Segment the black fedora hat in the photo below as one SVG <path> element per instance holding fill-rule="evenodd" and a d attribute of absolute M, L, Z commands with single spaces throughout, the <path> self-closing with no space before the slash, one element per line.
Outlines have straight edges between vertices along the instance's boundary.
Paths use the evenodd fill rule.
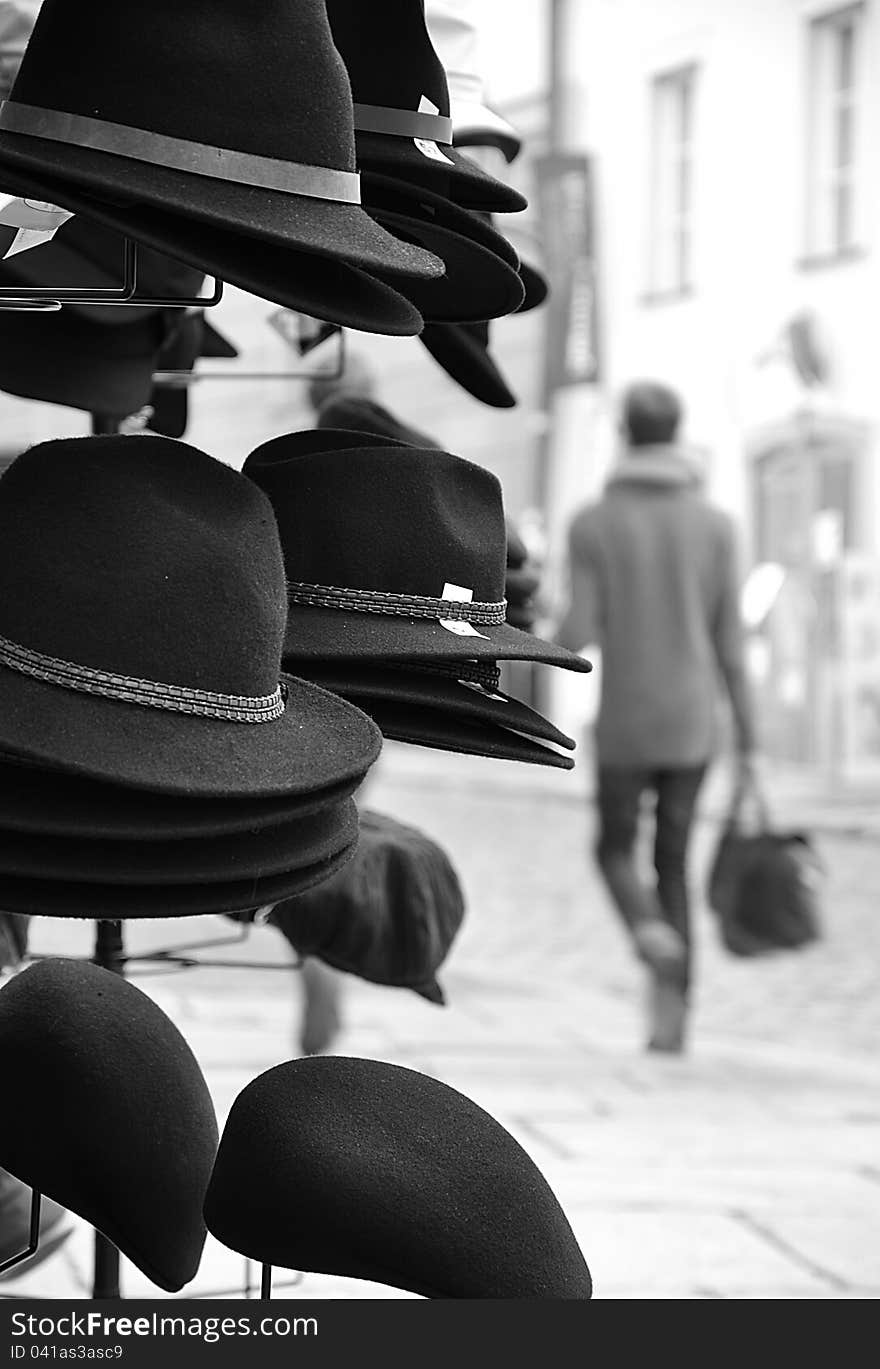
<path fill-rule="evenodd" d="M 477 400 L 491 407 L 506 408 L 516 407 L 517 399 L 489 350 L 489 325 L 487 321 L 470 324 L 426 324 L 418 338 L 431 356 L 454 381 Z"/>
<path fill-rule="evenodd" d="M 148 842 L 211 838 L 261 831 L 342 803 L 361 785 L 361 775 L 328 788 L 286 798 L 254 799 L 193 798 L 150 793 L 47 769 L 23 757 L 0 759 L 0 827 L 6 832 L 26 833 L 69 838 Z"/>
<path fill-rule="evenodd" d="M 377 666 L 358 662 L 329 662 L 310 665 L 307 678 L 322 687 L 357 702 L 357 706 L 370 713 L 372 703 L 390 706 L 384 712 L 385 718 L 396 703 L 442 712 L 451 729 L 457 719 L 473 723 L 489 723 L 574 751 L 576 743 L 540 713 L 500 690 L 500 669 L 488 665 L 468 672 L 464 662 L 427 666 L 417 663 L 392 663 Z"/>
<path fill-rule="evenodd" d="M 504 594 L 507 534 L 500 482 L 491 472 L 446 452 L 378 442 L 352 433 L 313 430 L 285 435 L 260 446 L 246 458 L 242 471 L 267 493 L 275 510 L 285 559 L 290 603 L 284 656 L 291 661 L 342 660 L 535 660 L 579 671 L 591 669 L 581 657 L 506 624 Z"/>
<path fill-rule="evenodd" d="M 193 447 L 158 436 L 106 436 L 40 443 L 13 461 L 0 482 L 0 749 L 73 773 L 158 792 L 236 798 L 310 793 L 364 774 L 380 751 L 381 737 L 369 719 L 334 696 L 278 674 L 287 612 L 283 560 L 271 505 L 251 481 Z"/>
<path fill-rule="evenodd" d="M 203 224 L 182 214 L 140 205 L 135 222 L 129 205 L 85 193 L 77 184 L 54 175 L 1 168 L 0 186 L 7 191 L 53 202 L 126 235 L 157 252 L 171 255 L 248 292 L 319 319 L 364 331 L 397 336 L 417 335 L 422 326 L 422 319 L 412 304 L 390 286 L 344 261 L 286 248 L 265 240 L 256 245 L 249 235 Z M 436 275 L 443 269 L 438 259 Z"/>
<path fill-rule="evenodd" d="M 436 977 L 460 929 L 465 913 L 465 895 L 457 872 L 444 848 L 420 830 L 371 809 L 360 811 L 360 838 L 354 858 L 337 874 L 309 892 L 276 905 L 266 921 L 280 930 L 299 955 L 313 956 L 335 968 L 380 985 L 411 989 L 434 1003 L 446 1001 Z"/>
<path fill-rule="evenodd" d="M 343 696 L 352 700 L 375 721 L 386 738 L 432 749 L 547 766 L 568 770 L 574 769 L 574 759 L 527 734 L 517 732 L 512 728 L 481 720 L 470 720 L 416 703 L 392 702 L 369 695 L 347 690 Z"/>
<path fill-rule="evenodd" d="M 228 1247 L 265 1264 L 371 1280 L 433 1298 L 590 1299 L 592 1292 L 590 1272 L 559 1201 L 533 1160 L 497 1120 L 460 1092 L 425 1074 L 381 1061 L 340 1057 L 310 1057 L 281 1064 L 254 1079 L 236 1098 L 224 1127 L 203 1209 L 209 1232 Z"/>
<path fill-rule="evenodd" d="M 361 177 L 365 207 L 372 213 L 386 211 L 423 219 L 427 223 L 436 223 L 487 248 L 508 265 L 519 271 L 520 257 L 512 244 L 495 226 L 491 214 L 465 208 L 428 188 L 410 183 L 397 177 L 373 172 L 364 172 Z"/>
<path fill-rule="evenodd" d="M 0 310 L 0 391 L 21 398 L 59 405 L 91 413 L 123 418 L 142 409 L 150 400 L 157 361 L 169 331 L 171 311 L 155 311 L 123 328 L 111 327 L 66 308 L 54 313 L 23 313 Z"/>
<path fill-rule="evenodd" d="M 384 0 L 381 5 L 364 4 L 362 0 L 326 0 L 334 40 L 347 66 L 352 88 L 359 169 L 389 172 L 432 187 L 461 205 L 508 213 L 526 208 L 526 199 L 511 187 L 488 175 L 472 160 L 452 146 L 452 125 L 447 77 L 428 33 L 422 0 Z"/>
<path fill-rule="evenodd" d="M 360 267 L 417 275 L 437 273 L 436 261 L 385 233 L 360 207 L 356 169 L 351 90 L 343 63 L 333 43 L 323 0 L 264 0 L 257 23 L 249 0 L 190 0 L 184 9 L 173 0 L 159 0 L 147 7 L 122 7 L 113 0 L 44 0 L 10 95 L 0 111 L 0 166 L 64 178 L 97 195 L 126 203 L 134 226 L 142 206 L 157 207 L 250 237 L 255 254 L 260 240 L 335 258 Z"/>
<path fill-rule="evenodd" d="M 210 883 L 203 881 L 179 884 L 117 884 L 8 875 L 0 871 L 0 906 L 13 912 L 37 916 L 107 920 L 155 919 L 205 914 L 236 913 L 254 911 L 305 891 L 334 874 L 354 855 L 358 842 L 354 841 L 338 853 L 314 864 L 280 874 L 251 876 L 245 879 Z"/>
<path fill-rule="evenodd" d="M 340 804 L 266 828 L 214 837 L 149 841 L 28 834 L 0 827 L 0 872 L 8 876 L 114 885 L 152 885 L 196 883 L 229 883 L 255 877 L 286 874 L 326 861 L 351 845 L 358 838 L 357 811 L 351 798 Z"/>
<path fill-rule="evenodd" d="M 17 973 L 0 991 L 0 1042 L 8 1104 L 0 1112 L 0 1163 L 18 1178 L 95 1226 L 159 1288 L 176 1292 L 196 1276 L 207 1234 L 201 1209 L 216 1154 L 218 1127 L 208 1085 L 190 1048 L 171 1020 L 148 996 L 121 977 L 87 962 L 49 959 Z"/>

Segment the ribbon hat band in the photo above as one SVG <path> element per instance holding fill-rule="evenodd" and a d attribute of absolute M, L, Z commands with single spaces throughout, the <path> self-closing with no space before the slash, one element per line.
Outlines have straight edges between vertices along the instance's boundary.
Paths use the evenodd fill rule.
<path fill-rule="evenodd" d="M 444 621 L 458 620 L 487 625 L 500 625 L 504 623 L 507 605 L 506 600 L 491 602 L 464 601 L 424 596 L 311 584 L 306 582 L 288 582 L 289 602 L 309 606 Z"/>
<path fill-rule="evenodd" d="M 354 123 L 356 132 L 369 132 L 409 138 L 416 138 L 449 145 L 453 139 L 453 119 L 441 115 L 395 108 L 354 103 Z"/>
<path fill-rule="evenodd" d="M 285 712 L 285 697 L 281 685 L 269 696 L 239 696 L 144 680 L 103 671 L 48 656 L 0 637 L 0 664 L 18 672 L 64 688 L 152 708 L 214 718 L 226 721 L 254 724 L 273 721 Z"/>
<path fill-rule="evenodd" d="M 194 142 L 126 125 L 7 100 L 0 104 L 0 130 L 78 146 L 217 180 L 232 182 L 294 195 L 357 205 L 361 203 L 359 173 L 280 160 Z"/>

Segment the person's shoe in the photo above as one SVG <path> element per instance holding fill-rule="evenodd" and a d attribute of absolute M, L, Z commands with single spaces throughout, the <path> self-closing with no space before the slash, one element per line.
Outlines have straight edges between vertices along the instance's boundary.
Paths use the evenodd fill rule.
<path fill-rule="evenodd" d="M 632 933 L 637 954 L 651 969 L 662 975 L 671 975 L 684 966 L 685 956 L 685 946 L 682 937 L 670 924 L 659 918 L 653 918 L 637 924 Z"/>
<path fill-rule="evenodd" d="M 341 1029 L 341 1017 L 339 1008 L 340 988 L 337 973 L 315 958 L 306 958 L 302 965 L 301 971 L 304 999 L 300 1030 L 300 1046 L 304 1055 L 314 1055 L 322 1053 L 329 1049 Z"/>
<path fill-rule="evenodd" d="M 29 1187 L 4 1170 L 0 1169 L 0 1265 L 29 1247 L 31 1192 Z M 40 1229 L 38 1249 L 33 1255 L 0 1275 L 0 1280 L 17 1278 L 30 1271 L 55 1252 L 71 1234 L 73 1228 L 67 1210 L 44 1196 L 41 1201 Z"/>
<path fill-rule="evenodd" d="M 659 975 L 652 975 L 649 990 L 649 1037 L 646 1050 L 669 1054 L 682 1054 L 685 1048 L 685 1034 L 687 1018 L 687 1003 L 685 994 L 680 986 Z"/>

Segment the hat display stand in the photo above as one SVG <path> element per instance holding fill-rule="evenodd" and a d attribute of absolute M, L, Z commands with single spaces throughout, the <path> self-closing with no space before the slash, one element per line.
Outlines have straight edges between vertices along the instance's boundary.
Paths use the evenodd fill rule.
<path fill-rule="evenodd" d="M 228 371 L 220 370 L 160 370 L 153 374 L 153 385 L 175 389 L 189 389 L 204 381 L 246 382 L 285 381 L 314 378 L 314 372 L 305 370 L 280 370 L 276 371 L 239 369 L 231 367 Z M 321 370 L 321 379 L 338 379 L 344 375 L 346 366 L 346 335 L 344 330 L 339 329 L 333 334 L 339 339 L 333 366 Z"/>
<path fill-rule="evenodd" d="M 216 277 L 210 295 L 179 296 L 136 295 L 138 278 L 138 243 L 125 237 L 122 268 L 123 280 L 119 287 L 73 286 L 42 286 L 26 283 L 0 286 L 0 309 L 42 308 L 56 310 L 68 303 L 109 305 L 123 307 L 207 308 L 217 306 L 223 297 L 224 283 Z"/>

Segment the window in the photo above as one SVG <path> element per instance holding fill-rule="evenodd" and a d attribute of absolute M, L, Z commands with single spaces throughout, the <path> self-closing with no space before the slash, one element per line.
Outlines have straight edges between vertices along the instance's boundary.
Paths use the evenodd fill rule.
<path fill-rule="evenodd" d="M 691 286 L 692 246 L 694 98 L 697 69 L 692 65 L 654 77 L 652 85 L 652 197 L 650 231 L 649 293 L 653 296 L 673 295 L 685 292 Z"/>
<path fill-rule="evenodd" d="M 864 5 L 856 3 L 815 19 L 810 23 L 808 148 L 807 155 L 807 256 L 813 258 L 841 256 L 860 245 L 860 177 L 862 122 Z"/>

